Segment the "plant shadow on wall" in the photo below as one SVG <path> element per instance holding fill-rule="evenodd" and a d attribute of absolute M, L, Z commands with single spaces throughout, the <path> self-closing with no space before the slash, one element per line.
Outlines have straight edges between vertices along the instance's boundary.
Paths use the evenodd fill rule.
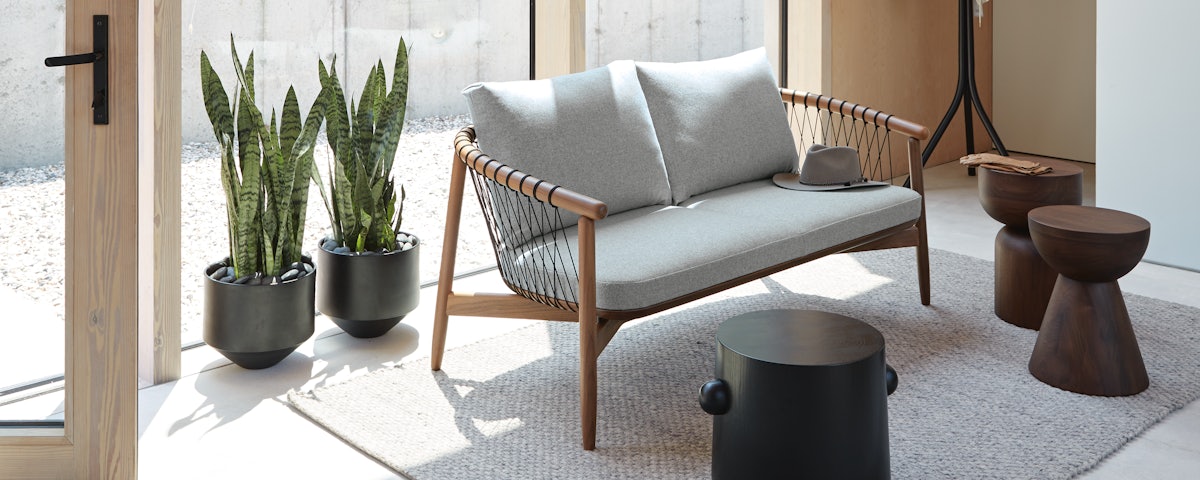
<path fill-rule="evenodd" d="M 337 74 L 335 58 L 327 71 L 323 62 L 319 62 L 322 102 L 326 107 L 326 135 L 333 154 L 329 171 L 328 194 L 317 166 L 311 165 L 311 178 L 317 184 L 333 230 L 318 246 L 318 263 L 322 270 L 317 279 L 317 304 L 320 311 L 346 332 L 357 338 L 374 338 L 386 333 L 417 307 L 419 300 L 419 239 L 414 235 L 401 231 L 405 193 L 403 185 L 397 188 L 392 172 L 405 117 L 409 76 L 407 47 L 402 37 L 396 52 L 390 92 L 382 59 L 370 70 L 358 103 L 347 103 Z"/>
<path fill-rule="evenodd" d="M 250 369 L 268 368 L 286 357 L 313 334 L 316 267 L 311 259 L 301 254 L 314 145 L 326 111 L 320 94 L 304 120 L 294 88 L 289 87 L 280 117 L 272 108 L 269 124 L 255 104 L 254 52 L 242 66 L 231 34 L 230 47 L 236 75 L 232 104 L 205 51 L 200 54 L 200 70 L 205 107 L 221 152 L 220 177 L 225 193 L 229 248 L 228 257 L 205 268 L 204 341 L 239 366 Z"/>

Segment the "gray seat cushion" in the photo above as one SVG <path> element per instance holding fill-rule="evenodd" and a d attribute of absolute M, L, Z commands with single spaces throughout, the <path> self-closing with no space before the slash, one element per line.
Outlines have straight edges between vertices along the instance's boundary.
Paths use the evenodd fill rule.
<path fill-rule="evenodd" d="M 611 214 L 649 205 L 670 204 L 671 196 L 661 152 L 632 61 L 622 61 L 585 72 L 557 77 L 548 80 L 475 83 L 464 90 L 481 150 L 518 170 L 605 202 Z M 568 225 L 575 223 L 574 216 L 563 218 Z"/>
<path fill-rule="evenodd" d="M 637 72 L 661 146 L 672 192 L 673 204 L 680 204 L 692 196 L 743 182 L 771 177 L 775 173 L 795 171 L 798 165 L 798 156 L 778 88 L 764 49 L 760 48 L 728 57 L 707 61 L 676 63 L 636 62 Z"/>
<path fill-rule="evenodd" d="M 921 198 L 910 189 L 890 186 L 831 192 L 805 192 L 777 188 L 769 179 L 732 186 L 695 197 L 680 206 L 647 207 L 608 217 L 596 223 L 597 308 L 608 310 L 631 310 L 644 308 L 886 229 L 915 221 L 920 216 Z M 558 249 L 557 254 L 577 257 L 576 228 L 572 226 L 557 242 L 540 247 Z M 536 255 L 545 258 L 545 252 L 535 250 L 516 262 L 522 268 L 541 268 L 528 260 Z M 558 285 L 574 285 L 574 281 L 559 274 Z M 561 299 L 572 299 L 558 291 L 542 293 Z M 543 268 L 538 275 L 556 276 Z"/>

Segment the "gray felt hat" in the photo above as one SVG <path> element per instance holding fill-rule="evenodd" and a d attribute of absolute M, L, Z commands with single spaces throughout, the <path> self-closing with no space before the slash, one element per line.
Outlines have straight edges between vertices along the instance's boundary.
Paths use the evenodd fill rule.
<path fill-rule="evenodd" d="M 820 144 L 814 144 L 809 148 L 799 173 L 781 173 L 774 175 L 773 180 L 776 185 L 788 189 L 812 191 L 823 191 L 886 185 L 886 183 L 868 180 L 861 175 L 858 152 L 853 147 L 841 146 L 828 147 Z"/>

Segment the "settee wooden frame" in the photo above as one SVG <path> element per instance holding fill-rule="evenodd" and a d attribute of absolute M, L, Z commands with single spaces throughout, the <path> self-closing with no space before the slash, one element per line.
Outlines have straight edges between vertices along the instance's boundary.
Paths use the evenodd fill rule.
<path fill-rule="evenodd" d="M 826 115 L 839 115 L 869 126 L 883 128 L 904 137 L 908 171 L 908 187 L 922 195 L 920 217 L 913 222 L 895 226 L 716 285 L 637 310 L 603 310 L 596 307 L 595 250 L 595 222 L 606 217 L 609 212 L 605 203 L 522 173 L 490 157 L 478 148 L 474 127 L 465 127 L 456 136 L 438 289 L 436 300 L 431 362 L 432 370 L 441 370 L 450 315 L 578 322 L 580 338 L 580 407 L 583 449 L 592 451 L 596 444 L 597 408 L 597 358 L 624 322 L 654 314 L 834 253 L 915 246 L 921 304 L 930 305 L 929 265 L 921 155 L 921 142 L 930 136 L 926 127 L 864 106 L 829 97 L 781 88 L 781 98 L 789 109 L 812 107 Z M 458 292 L 453 290 L 454 268 L 468 166 L 475 172 L 536 200 L 578 215 L 578 302 L 547 301 L 541 303 L 531 300 L 539 295 L 533 292 L 509 293 Z M 555 308 L 545 303 L 562 305 L 568 308 Z"/>

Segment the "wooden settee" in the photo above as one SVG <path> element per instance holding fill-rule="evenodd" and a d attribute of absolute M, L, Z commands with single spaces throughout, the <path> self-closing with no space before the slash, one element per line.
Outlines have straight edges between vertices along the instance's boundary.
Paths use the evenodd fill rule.
<path fill-rule="evenodd" d="M 833 253 L 913 246 L 922 305 L 930 303 L 928 257 L 920 148 L 929 131 L 924 127 L 852 102 L 777 88 L 762 50 L 714 61 L 671 64 L 620 62 L 599 69 L 549 80 L 473 85 L 466 90 L 475 123 L 456 136 L 432 344 L 432 369 L 440 370 L 450 315 L 516 318 L 578 322 L 580 345 L 580 408 L 583 448 L 591 450 L 596 445 L 597 358 L 623 324 Z M 502 277 L 512 293 L 455 292 L 453 278 L 465 184 L 469 175 L 476 189 Z M 865 176 L 886 181 L 891 185 L 834 192 L 801 192 L 773 186 L 770 174 L 794 168 L 808 147 L 815 143 L 856 147 Z M 705 112 L 702 103 L 673 108 L 682 101 L 725 104 Z M 757 145 L 776 152 L 757 155 Z M 700 122 L 685 115 L 705 115 Z M 701 232 L 707 241 L 694 241 Z"/>

